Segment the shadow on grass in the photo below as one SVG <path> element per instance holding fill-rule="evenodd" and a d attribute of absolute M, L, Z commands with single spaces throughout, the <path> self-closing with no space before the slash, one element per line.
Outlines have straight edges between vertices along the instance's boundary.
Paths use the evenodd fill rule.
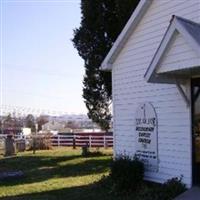
<path fill-rule="evenodd" d="M 53 157 L 47 156 L 42 156 L 32 155 L 34 156 L 12 157 L 4 158 L 0 160 L 0 169 L 3 168 L 7 168 L 7 170 L 13 169 L 18 170 L 23 170 L 25 171 L 37 168 L 41 166 L 55 166 L 60 162 L 65 161 L 69 161 L 75 159 L 77 159 L 81 157 L 80 155 L 64 156 L 57 156 Z"/>
<path fill-rule="evenodd" d="M 62 200 L 66 199 L 71 200 L 112 200 L 123 200 L 119 197 L 113 196 L 108 190 L 106 187 L 102 187 L 99 183 L 96 183 L 88 185 L 80 186 L 79 186 L 68 188 L 66 188 L 55 190 L 44 192 L 33 193 L 29 194 L 25 194 L 14 196 L 5 197 L 1 197 L 0 200 Z"/>
<path fill-rule="evenodd" d="M 108 169 L 110 162 L 110 157 L 105 158 L 104 156 L 98 157 L 90 157 L 86 159 L 77 154 L 73 156 L 48 157 L 35 156 L 31 156 L 11 158 L 0 161 L 0 166 L 5 168 L 6 166 L 11 169 L 21 170 L 25 173 L 25 177 L 21 179 L 15 180 L 0 181 L 0 186 L 12 186 L 21 184 L 41 182 L 53 178 L 74 177 L 92 174 L 96 174 L 104 172 Z M 74 162 L 67 163 L 67 161 L 71 161 L 75 159 L 79 162 Z M 61 162 L 64 162 L 61 166 Z"/>

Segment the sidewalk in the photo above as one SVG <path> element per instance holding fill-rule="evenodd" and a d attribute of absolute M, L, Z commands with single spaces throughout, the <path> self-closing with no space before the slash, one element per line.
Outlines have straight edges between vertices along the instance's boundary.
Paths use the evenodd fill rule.
<path fill-rule="evenodd" d="M 200 187 L 193 187 L 187 191 L 176 198 L 173 200 L 200 200 Z"/>

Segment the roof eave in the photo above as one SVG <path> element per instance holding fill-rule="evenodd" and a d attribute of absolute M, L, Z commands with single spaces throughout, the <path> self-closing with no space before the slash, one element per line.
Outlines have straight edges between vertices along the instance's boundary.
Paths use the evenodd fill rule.
<path fill-rule="evenodd" d="M 156 67 L 162 58 L 162 56 L 167 49 L 172 38 L 175 32 L 175 25 L 174 21 L 173 21 L 168 28 L 160 44 L 160 45 L 157 50 L 152 60 L 150 65 L 147 70 L 144 76 L 144 79 L 148 82 L 154 82 L 155 79 L 156 81 L 156 77 L 155 73 Z"/>
<path fill-rule="evenodd" d="M 186 29 L 183 24 L 182 24 L 176 19 L 180 19 L 180 17 L 175 16 L 174 15 L 168 28 L 154 56 L 151 63 L 144 76 L 144 78 L 147 82 L 152 83 L 160 83 L 160 74 L 156 74 L 156 71 L 157 67 L 162 59 L 162 58 L 170 43 L 175 32 L 177 31 L 182 34 L 196 53 L 200 56 L 200 46 L 188 33 Z M 172 81 L 167 78 L 169 81 L 170 82 L 175 82 L 173 81 Z"/>
<path fill-rule="evenodd" d="M 189 36 L 191 35 L 187 34 L 187 30 L 186 29 L 182 24 L 177 22 L 177 19 L 176 22 L 176 27 L 178 31 L 182 33 L 182 36 L 183 34 L 185 38 L 190 42 L 191 46 L 196 53 L 200 56 L 200 44 L 196 42 L 194 38 L 193 38 Z M 179 18 L 178 16 L 177 18 Z"/>

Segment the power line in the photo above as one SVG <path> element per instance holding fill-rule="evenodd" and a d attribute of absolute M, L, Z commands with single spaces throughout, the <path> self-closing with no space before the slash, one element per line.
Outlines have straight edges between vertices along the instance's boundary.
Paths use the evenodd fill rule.
<path fill-rule="evenodd" d="M 67 115 L 70 113 L 66 112 L 57 110 L 53 110 L 40 108 L 27 107 L 12 105 L 8 105 L 2 104 L 1 106 L 0 104 L 0 108 L 2 115 L 5 115 L 11 113 L 15 113 L 17 115 L 24 115 L 28 114 L 39 115 L 53 115 L 58 116 L 63 115 Z"/>

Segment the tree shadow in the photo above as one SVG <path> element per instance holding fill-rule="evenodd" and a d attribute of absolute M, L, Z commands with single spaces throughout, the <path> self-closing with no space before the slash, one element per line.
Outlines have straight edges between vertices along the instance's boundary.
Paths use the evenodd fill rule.
<path fill-rule="evenodd" d="M 68 161 L 82 157 L 81 156 L 81 155 L 63 156 L 47 157 L 49 156 L 41 156 L 33 155 L 33 156 L 15 157 L 11 157 L 5 158 L 0 160 L 0 171 L 2 168 L 8 170 L 6 171 L 13 170 L 19 170 L 28 171 L 33 170 L 41 166 L 55 166 L 60 162 L 64 161 Z"/>
<path fill-rule="evenodd" d="M 98 157 L 94 157 L 84 158 L 79 155 L 75 155 L 73 156 L 49 157 L 20 157 L 12 159 L 7 159 L 6 162 L 0 161 L 0 166 L 10 166 L 16 170 L 21 170 L 25 173 L 25 177 L 20 179 L 8 180 L 0 181 L 0 186 L 12 186 L 22 184 L 41 182 L 53 178 L 57 178 L 82 176 L 92 174 L 96 174 L 106 172 L 110 163 L 110 159 L 109 157 L 105 159 L 104 156 Z M 68 163 L 66 162 L 74 159 L 80 159 L 78 163 Z M 61 162 L 64 162 L 61 166 Z"/>
<path fill-rule="evenodd" d="M 0 200 L 62 200 L 66 199 L 71 200 L 103 200 L 101 199 L 108 200 L 125 200 L 125 198 L 117 197 L 110 193 L 109 192 L 106 188 L 102 187 L 101 187 L 99 183 L 95 183 L 87 185 L 73 187 L 69 188 L 64 188 L 56 190 L 53 190 L 45 192 L 40 192 L 28 194 L 24 194 L 15 196 L 1 197 Z"/>

